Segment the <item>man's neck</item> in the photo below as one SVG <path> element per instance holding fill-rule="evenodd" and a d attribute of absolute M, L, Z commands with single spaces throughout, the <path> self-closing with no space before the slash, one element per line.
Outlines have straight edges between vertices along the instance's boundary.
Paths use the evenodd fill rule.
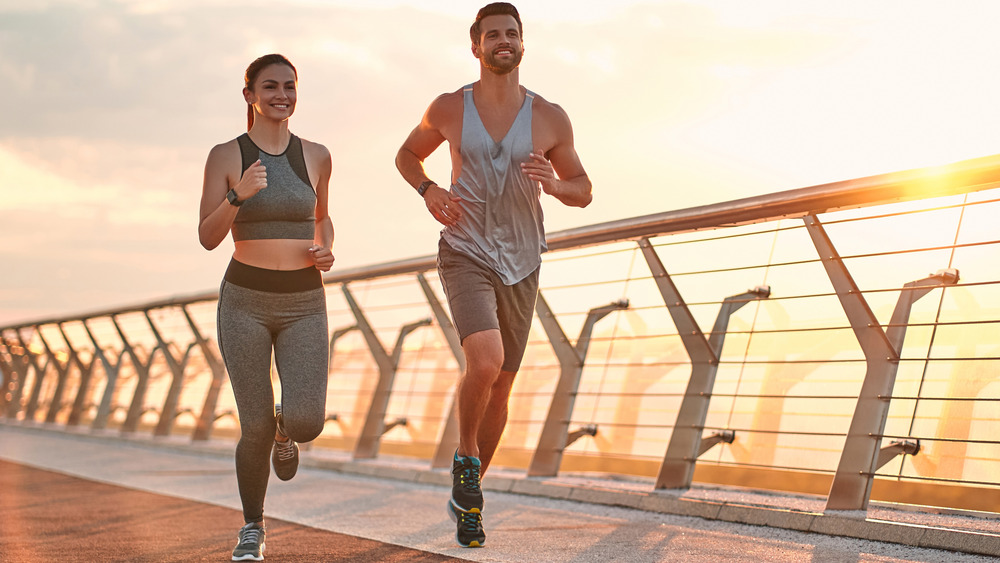
<path fill-rule="evenodd" d="M 505 103 L 510 103 L 516 100 L 519 102 L 522 96 L 521 88 L 519 82 L 518 68 L 509 73 L 501 75 L 492 72 L 484 68 L 481 69 L 480 87 L 477 93 L 477 97 L 487 103 L 501 105 Z"/>

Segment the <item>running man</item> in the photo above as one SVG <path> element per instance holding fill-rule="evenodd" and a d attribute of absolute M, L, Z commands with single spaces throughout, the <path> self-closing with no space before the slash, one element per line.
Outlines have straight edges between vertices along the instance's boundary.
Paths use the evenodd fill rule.
<path fill-rule="evenodd" d="M 480 80 L 434 100 L 398 152 L 395 163 L 402 176 L 419 193 L 432 216 L 444 226 L 438 248 L 438 270 L 461 341 L 467 367 L 458 386 L 459 445 L 453 460 L 453 492 L 447 512 L 457 523 L 457 542 L 464 547 L 481 547 L 486 541 L 481 519 L 484 504 L 480 481 L 495 452 L 506 423 L 509 394 L 525 350 L 537 294 L 542 251 L 546 250 L 541 199 L 542 191 L 568 206 L 585 207 L 592 201 L 591 184 L 574 147 L 571 122 L 563 109 L 520 85 L 518 71 L 524 50 L 521 20 L 515 6 L 500 1 L 481 8 L 470 30 L 472 54 L 480 61 Z M 422 162 L 447 140 L 453 165 L 449 190 L 428 178 Z"/>

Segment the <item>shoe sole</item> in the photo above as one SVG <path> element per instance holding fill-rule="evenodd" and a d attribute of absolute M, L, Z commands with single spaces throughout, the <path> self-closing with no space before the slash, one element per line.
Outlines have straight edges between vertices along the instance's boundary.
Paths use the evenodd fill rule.
<path fill-rule="evenodd" d="M 457 524 L 457 512 L 462 511 L 454 502 L 453 499 L 449 499 L 447 506 L 447 513 L 452 521 Z M 485 543 L 485 539 L 481 542 L 474 540 L 468 544 L 461 543 L 456 530 L 455 542 L 462 547 L 470 548 L 471 547 L 483 547 Z M 478 509 L 473 508 L 470 512 L 481 513 Z"/>
<path fill-rule="evenodd" d="M 232 561 L 264 561 L 263 553 L 265 548 L 265 544 L 261 544 L 261 551 L 262 555 L 259 557 L 255 556 L 252 554 L 248 554 L 238 557 L 234 555 L 232 558 Z"/>

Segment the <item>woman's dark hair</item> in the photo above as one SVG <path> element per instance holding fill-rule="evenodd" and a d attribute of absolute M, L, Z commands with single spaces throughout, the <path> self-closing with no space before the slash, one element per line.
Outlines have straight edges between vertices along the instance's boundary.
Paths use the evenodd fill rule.
<path fill-rule="evenodd" d="M 479 45 L 481 38 L 481 20 L 488 16 L 497 15 L 509 15 L 513 17 L 517 23 L 519 34 L 523 37 L 523 26 L 516 7 L 509 3 L 505 2 L 495 2 L 485 6 L 478 11 L 475 21 L 470 28 L 470 36 L 473 44 Z"/>
<path fill-rule="evenodd" d="M 285 57 L 279 54 L 269 54 L 260 57 L 253 61 L 247 68 L 245 74 L 245 84 L 246 88 L 252 91 L 257 77 L 263 69 L 274 64 L 282 64 L 288 66 L 293 72 L 297 81 L 297 72 L 293 64 Z M 246 129 L 250 130 L 254 121 L 254 115 L 252 106 L 248 103 L 247 116 L 248 124 Z"/>

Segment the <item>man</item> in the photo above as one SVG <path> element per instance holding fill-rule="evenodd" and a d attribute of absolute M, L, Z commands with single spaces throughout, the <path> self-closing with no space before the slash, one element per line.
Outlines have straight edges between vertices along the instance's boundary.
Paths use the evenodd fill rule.
<path fill-rule="evenodd" d="M 525 349 L 537 293 L 541 252 L 546 250 L 540 199 L 543 191 L 569 206 L 586 207 L 591 201 L 591 183 L 574 148 L 571 121 L 561 108 L 519 85 L 518 68 L 523 52 L 521 19 L 514 5 L 498 2 L 481 8 L 470 30 L 473 55 L 480 60 L 480 81 L 435 99 L 396 155 L 396 165 L 402 176 L 422 196 L 431 215 L 443 225 L 438 254 L 439 273 L 466 358 L 466 371 L 458 386 L 459 445 L 453 463 L 453 493 L 447 509 L 457 524 L 457 542 L 464 547 L 480 547 L 486 542 L 481 519 L 483 500 L 479 479 L 490 463 L 506 423 L 508 397 Z M 452 165 L 450 191 L 428 178 L 422 162 L 445 141 L 449 143 Z"/>

